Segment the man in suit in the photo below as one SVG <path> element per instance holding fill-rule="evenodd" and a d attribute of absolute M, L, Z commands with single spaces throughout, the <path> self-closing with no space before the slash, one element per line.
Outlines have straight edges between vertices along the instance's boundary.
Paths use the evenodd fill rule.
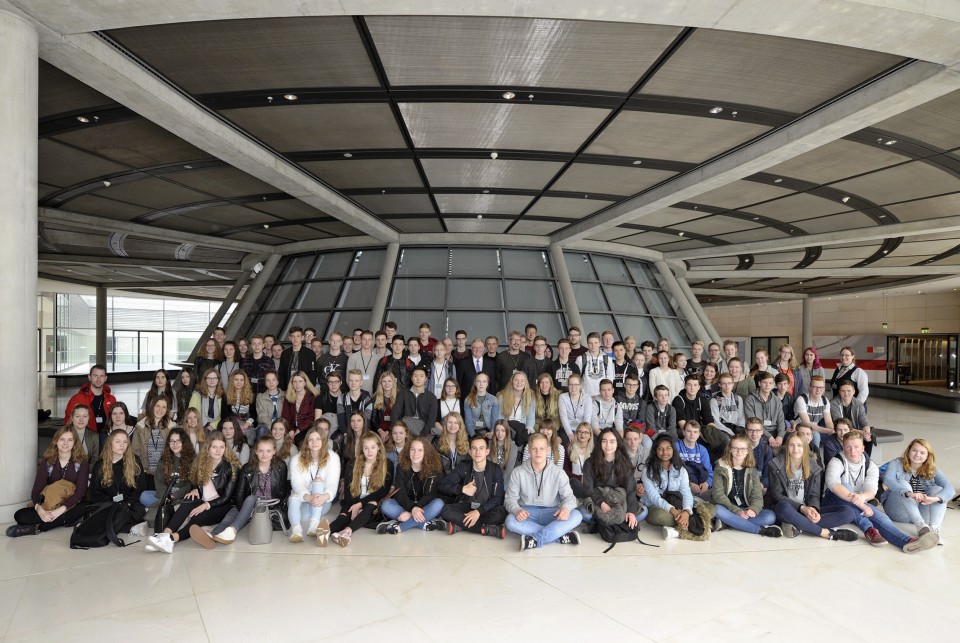
<path fill-rule="evenodd" d="M 471 353 L 469 357 L 462 359 L 456 363 L 456 372 L 458 377 L 462 400 L 466 398 L 472 388 L 474 380 L 479 372 L 485 372 L 489 377 L 491 382 L 496 382 L 496 374 L 495 361 L 486 354 L 483 340 L 477 338 L 471 342 Z M 497 391 L 491 391 L 494 395 Z"/>

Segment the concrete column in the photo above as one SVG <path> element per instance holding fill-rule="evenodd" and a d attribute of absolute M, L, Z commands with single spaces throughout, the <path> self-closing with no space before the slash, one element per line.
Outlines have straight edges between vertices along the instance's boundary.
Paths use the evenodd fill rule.
<path fill-rule="evenodd" d="M 680 312 L 685 316 L 697 337 L 690 339 L 702 338 L 700 339 L 711 337 L 701 320 L 700 315 L 693 307 L 691 303 L 687 298 L 677 279 L 667 263 L 663 261 L 657 261 L 655 264 L 660 274 L 669 293 L 672 294 L 680 308 Z"/>
<path fill-rule="evenodd" d="M 201 334 L 196 345 L 190 354 L 192 358 L 198 355 L 201 348 L 206 342 L 216 328 L 221 325 L 221 322 L 232 304 L 235 302 L 241 291 L 254 273 L 252 270 L 243 272 L 234 284 L 224 299 L 216 312 L 211 318 L 207 326 Z M 226 334 L 227 339 L 232 339 L 236 335 Z"/>
<path fill-rule="evenodd" d="M 567 318 L 568 326 L 576 326 L 585 331 L 565 260 L 563 254 L 563 248 L 555 244 L 550 244 L 549 249 L 553 270 L 556 277 L 563 305 Z"/>
<path fill-rule="evenodd" d="M 383 322 L 399 253 L 400 247 L 398 243 L 388 243 L 377 290 L 367 328 L 375 332 L 380 329 Z"/>
<path fill-rule="evenodd" d="M 251 311 L 254 304 L 274 272 L 282 256 L 273 253 L 266 261 L 263 268 L 250 285 L 231 317 L 226 329 L 226 334 L 228 338 L 236 337 Z M 216 324 L 210 330 L 211 334 Z"/>
<path fill-rule="evenodd" d="M 106 365 L 107 355 L 107 287 L 96 287 L 95 333 L 95 351 L 97 364 Z"/>
<path fill-rule="evenodd" d="M 802 338 L 801 347 L 794 349 L 802 356 L 802 351 L 813 344 L 812 311 L 812 300 L 808 298 L 802 300 Z"/>
<path fill-rule="evenodd" d="M 692 290 L 685 278 L 677 278 L 678 283 L 691 305 L 698 314 L 699 318 L 709 335 L 709 339 L 702 338 L 707 345 L 712 341 L 722 345 L 722 340 L 719 334 L 713 325 L 707 313 L 700 304 L 696 295 Z"/>
<path fill-rule="evenodd" d="M 3 230 L 0 240 L 0 255 L 4 260 L 4 268 L 0 273 L 0 327 L 5 338 L 4 361 L 7 367 L 0 369 L 0 407 L 4 408 L 6 417 L 0 430 L 0 521 L 11 521 L 13 513 L 27 502 L 36 472 L 38 435 L 35 429 L 38 398 L 38 380 L 33 371 L 37 353 L 37 245 L 38 223 L 37 197 L 38 159 L 38 36 L 33 27 L 18 17 L 0 11 L 0 152 L 0 220 Z"/>

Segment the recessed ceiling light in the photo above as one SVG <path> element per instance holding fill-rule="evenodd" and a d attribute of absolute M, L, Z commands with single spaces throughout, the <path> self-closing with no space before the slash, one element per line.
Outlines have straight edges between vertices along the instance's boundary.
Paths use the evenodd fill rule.
<path fill-rule="evenodd" d="M 482 219 L 483 217 L 483 215 L 482 214 L 478 214 L 476 218 L 478 219 Z"/>
<path fill-rule="evenodd" d="M 584 194 L 584 199 L 588 199 L 589 197 L 589 195 L 588 194 Z"/>
<path fill-rule="evenodd" d="M 528 95 L 528 99 L 531 100 L 535 99 L 533 94 L 529 94 L 531 95 Z"/>
<path fill-rule="evenodd" d="M 897 143 L 897 140 L 893 139 L 887 140 L 884 144 L 888 146 L 893 145 Z"/>
<path fill-rule="evenodd" d="M 273 96 L 267 96 L 267 101 L 271 103 L 273 102 L 274 98 Z"/>
<path fill-rule="evenodd" d="M 498 158 L 498 153 L 496 152 L 491 152 L 490 157 L 495 160 Z"/>
<path fill-rule="evenodd" d="M 636 165 L 641 165 L 642 163 L 642 161 L 640 160 L 636 160 L 631 164 Z"/>
<path fill-rule="evenodd" d="M 751 259 L 750 258 L 746 258 L 745 261 L 745 263 L 750 263 L 751 261 Z"/>
<path fill-rule="evenodd" d="M 263 224 L 263 228 L 266 229 L 270 228 L 269 227 L 269 224 Z"/>
<path fill-rule="evenodd" d="M 77 115 L 76 120 L 82 123 L 89 123 L 90 121 L 89 117 L 83 116 L 78 116 Z"/>
<path fill-rule="evenodd" d="M 685 233 L 684 232 L 680 232 L 679 231 L 678 236 L 683 237 Z"/>
<path fill-rule="evenodd" d="M 105 180 L 101 183 L 103 183 L 104 187 L 109 187 L 111 186 L 111 182 L 107 180 Z"/>
<path fill-rule="evenodd" d="M 850 199 L 850 197 L 849 196 L 845 196 L 840 200 L 844 203 L 847 203 Z"/>
<path fill-rule="evenodd" d="M 774 178 L 774 183 L 781 183 L 783 179 L 781 178 L 776 178 L 775 180 Z"/>
<path fill-rule="evenodd" d="M 346 158 L 352 158 L 353 156 L 353 154 L 348 152 L 346 153 L 345 153 L 342 155 Z"/>
<path fill-rule="evenodd" d="M 877 217 L 881 219 L 886 218 L 886 216 L 887 215 L 882 214 Z"/>
<path fill-rule="evenodd" d="M 794 233 L 795 231 L 795 229 L 790 229 L 790 231 L 789 229 L 790 233 Z"/>
<path fill-rule="evenodd" d="M 803 281 L 800 281 L 799 284 L 802 285 L 803 283 Z"/>
<path fill-rule="evenodd" d="M 188 164 L 189 165 L 183 165 L 184 169 L 193 169 L 193 166 Z"/>
<path fill-rule="evenodd" d="M 709 110 L 709 113 L 714 114 L 718 114 L 722 112 L 723 108 L 719 106 L 715 106 Z"/>
<path fill-rule="evenodd" d="M 507 91 L 502 94 L 503 99 L 510 100 L 514 98 L 515 98 L 516 94 L 511 91 Z"/>
<path fill-rule="evenodd" d="M 284 95 L 284 98 L 289 101 L 294 101 L 298 99 L 298 96 L 295 94 L 289 93 Z"/>
<path fill-rule="evenodd" d="M 483 192 L 481 193 L 485 194 L 489 194 L 491 190 L 485 189 L 481 191 Z"/>
<path fill-rule="evenodd" d="M 882 251 L 884 253 L 882 254 L 886 254 L 890 251 L 888 250 L 886 250 L 886 249 Z"/>
<path fill-rule="evenodd" d="M 755 221 L 759 221 L 759 217 L 753 217 L 752 220 Z"/>

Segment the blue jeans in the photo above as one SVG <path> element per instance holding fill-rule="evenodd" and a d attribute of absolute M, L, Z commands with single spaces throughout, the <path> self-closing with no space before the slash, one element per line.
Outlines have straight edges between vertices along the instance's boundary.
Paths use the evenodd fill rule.
<path fill-rule="evenodd" d="M 305 507 L 305 511 L 310 522 L 318 522 L 324 514 L 330 510 L 335 495 L 335 491 L 327 491 L 323 482 L 312 482 L 309 493 L 313 494 L 318 493 L 330 493 L 331 497 L 325 504 L 320 507 L 316 507 L 304 501 L 302 496 L 291 496 L 288 501 L 288 517 L 292 528 L 301 527 L 301 506 Z"/>
<path fill-rule="evenodd" d="M 872 527 L 877 529 L 881 536 L 892 544 L 901 549 L 908 542 L 909 537 L 898 529 L 887 515 L 877 507 L 872 507 L 873 515 L 869 517 L 864 516 L 860 509 L 835 495 L 832 491 L 828 490 L 824 496 L 822 502 L 823 506 L 846 506 L 852 508 L 856 514 L 856 525 L 865 532 Z"/>
<path fill-rule="evenodd" d="M 644 520 L 648 513 L 648 508 L 642 504 L 635 515 L 638 523 Z M 583 523 L 588 523 L 592 522 L 593 514 L 588 513 L 584 507 L 580 507 L 577 511 L 581 514 Z"/>
<path fill-rule="evenodd" d="M 251 494 L 245 498 L 241 507 L 232 506 L 228 512 L 216 527 L 212 530 L 211 535 L 217 535 L 221 533 L 228 527 L 232 527 L 238 532 L 249 522 L 256 507 L 258 499 L 256 495 Z"/>
<path fill-rule="evenodd" d="M 148 508 L 152 506 L 158 499 L 157 494 L 155 490 L 146 490 L 141 493 L 139 500 L 140 504 Z"/>
<path fill-rule="evenodd" d="M 554 515 L 558 510 L 559 506 L 545 507 L 522 505 L 520 507 L 531 515 L 523 521 L 519 521 L 514 514 L 508 514 L 505 524 L 507 530 L 516 534 L 532 536 L 540 547 L 553 542 L 576 528 L 582 522 L 582 514 L 577 510 L 572 510 L 567 520 L 559 520 Z"/>
<path fill-rule="evenodd" d="M 764 509 L 753 518 L 745 519 L 732 512 L 722 505 L 716 504 L 716 518 L 720 520 L 724 525 L 731 527 L 737 530 L 754 534 L 758 534 L 761 527 L 769 526 L 776 522 L 776 515 L 771 509 Z"/>
<path fill-rule="evenodd" d="M 773 509 L 781 523 L 790 524 L 805 533 L 820 536 L 823 529 L 831 529 L 856 522 L 857 513 L 848 507 L 833 506 L 829 507 L 822 507 L 820 511 L 820 520 L 817 524 L 811 521 L 789 502 L 783 499 Z"/>
<path fill-rule="evenodd" d="M 407 520 L 400 523 L 400 531 L 402 532 L 415 527 L 422 529 L 426 523 L 438 517 L 442 511 L 444 506 L 443 500 L 439 498 L 435 498 L 423 508 L 424 516 L 424 523 L 417 522 L 412 516 Z M 381 505 L 381 511 L 383 515 L 395 521 L 400 515 L 406 511 L 397 501 L 392 498 L 384 501 Z"/>
<path fill-rule="evenodd" d="M 922 522 L 932 527 L 941 527 L 950 498 L 944 498 L 944 502 L 930 505 L 922 505 L 913 498 L 906 498 L 896 492 L 887 492 L 883 499 L 882 504 L 889 517 L 896 522 L 916 524 Z M 939 494 L 935 490 L 930 495 L 935 496 Z"/>

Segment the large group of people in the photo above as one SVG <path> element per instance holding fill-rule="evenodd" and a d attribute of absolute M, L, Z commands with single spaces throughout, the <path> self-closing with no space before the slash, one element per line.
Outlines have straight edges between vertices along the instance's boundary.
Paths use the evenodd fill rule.
<path fill-rule="evenodd" d="M 438 341 L 426 322 L 407 338 L 389 321 L 378 331 L 331 332 L 325 345 L 312 328 L 290 328 L 287 347 L 272 335 L 228 340 L 220 327 L 202 344 L 193 366 L 173 377 L 158 369 L 135 418 L 111 392 L 103 366 L 92 367 L 88 382 L 68 402 L 64 421 L 39 464 L 29 506 L 18 511 L 7 536 L 23 536 L 74 524 L 100 503 L 123 503 L 130 509 L 124 530 L 147 539 L 146 550 L 173 553 L 176 543 L 190 538 L 207 548 L 233 543 L 261 505 L 272 505 L 271 523 L 297 544 L 307 539 L 347 547 L 363 527 L 382 535 L 399 535 L 413 528 L 454 534 L 463 530 L 500 539 L 516 533 L 521 551 L 557 543 L 578 545 L 583 533 L 597 533 L 606 540 L 638 539 L 642 522 L 660 529 L 663 537 L 705 541 L 717 530 L 732 529 L 771 538 L 809 535 L 837 541 L 864 539 L 876 546 L 887 542 L 910 554 L 939 544 L 946 505 L 956 492 L 937 464 L 932 444 L 914 438 L 900 457 L 879 465 L 870 459 L 874 438 L 867 412 L 869 381 L 848 346 L 829 380 L 814 346 L 798 354 L 785 343 L 773 357 L 757 349 L 749 365 L 739 357 L 737 343 L 692 343 L 689 354 L 671 349 L 669 341 L 617 340 L 611 331 L 586 333 L 575 327 L 551 346 L 532 324 L 509 335 L 505 351 L 496 336 L 469 340 L 466 331 Z"/>

